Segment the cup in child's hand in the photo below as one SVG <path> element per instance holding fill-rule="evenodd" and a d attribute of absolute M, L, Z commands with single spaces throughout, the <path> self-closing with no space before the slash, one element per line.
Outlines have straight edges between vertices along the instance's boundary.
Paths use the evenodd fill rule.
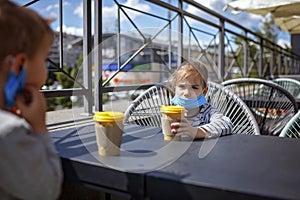
<path fill-rule="evenodd" d="M 120 155 L 120 148 L 122 140 L 123 128 L 124 113 L 120 112 L 107 112 L 101 111 L 103 112 L 96 112 L 94 115 L 95 127 L 96 133 L 96 137 L 99 155 L 104 156 L 116 156 Z"/>
<path fill-rule="evenodd" d="M 171 140 L 175 139 L 176 140 L 180 140 L 180 138 L 181 137 L 177 136 L 171 132 L 171 123 L 173 122 L 180 121 L 184 115 L 185 110 L 183 106 L 170 106 L 162 105 L 161 109 L 162 117 L 161 116 L 162 131 L 164 136 L 164 140 Z"/>

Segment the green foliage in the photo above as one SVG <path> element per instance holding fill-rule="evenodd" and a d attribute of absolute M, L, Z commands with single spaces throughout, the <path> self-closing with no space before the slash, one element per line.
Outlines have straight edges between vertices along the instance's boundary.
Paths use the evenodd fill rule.
<path fill-rule="evenodd" d="M 259 29 L 256 27 L 254 27 L 255 33 L 256 33 L 261 36 L 269 40 L 274 43 L 276 43 L 278 39 L 279 30 L 278 26 L 277 26 L 272 18 L 273 17 L 265 17 L 262 21 L 262 25 L 260 29 Z"/>
<path fill-rule="evenodd" d="M 74 81 L 67 76 L 66 74 L 62 73 L 58 73 L 56 77 L 57 77 L 58 82 L 59 82 L 63 89 L 72 88 L 74 87 Z M 70 108 L 72 107 L 72 103 L 70 99 L 70 97 L 60 97 L 62 98 L 57 98 L 56 101 L 57 105 L 61 105 L 63 109 L 64 108 Z M 69 74 L 71 77 L 75 79 L 77 75 L 78 69 L 79 68 L 70 68 L 64 67 L 63 70 L 64 72 Z"/>
<path fill-rule="evenodd" d="M 47 107 L 47 111 L 54 111 L 56 107 L 56 99 L 54 98 L 48 98 L 46 99 Z"/>
<path fill-rule="evenodd" d="M 81 52 L 78 56 L 77 60 L 76 64 L 77 62 L 77 66 L 82 66 L 83 62 L 83 55 Z"/>
<path fill-rule="evenodd" d="M 75 79 L 77 74 L 78 70 L 77 68 L 69 68 L 69 69 L 65 67 L 64 66 L 63 71 L 65 72 L 63 73 L 58 73 L 56 76 L 57 79 L 64 89 L 67 88 L 73 88 L 74 84 L 73 80 L 72 80 L 65 74 L 63 74 L 66 73 L 70 75 L 71 77 Z"/>
<path fill-rule="evenodd" d="M 46 84 L 47 86 L 51 86 L 56 81 L 58 81 L 58 85 L 61 85 L 63 89 L 72 88 L 74 87 L 74 81 L 69 77 L 65 74 L 68 74 L 73 78 L 75 79 L 77 75 L 78 71 L 78 68 L 69 68 L 65 67 L 61 70 L 63 71 L 52 73 L 54 72 L 50 72 Z M 48 98 L 46 99 L 47 105 L 47 111 L 51 111 L 56 110 L 56 109 L 58 106 L 62 108 L 70 108 L 72 107 L 72 103 L 70 99 L 70 97 L 58 97 L 56 98 Z"/>
<path fill-rule="evenodd" d="M 72 108 L 72 103 L 69 97 L 58 97 L 60 98 L 56 98 L 56 101 L 57 105 L 61 105 L 63 109 L 64 108 Z"/>
<path fill-rule="evenodd" d="M 71 77 L 81 84 L 83 83 L 82 77 L 77 77 L 79 69 L 77 68 L 69 68 L 66 66 L 64 66 L 63 69 L 57 72 L 49 72 L 48 78 L 46 84 L 47 87 L 52 86 L 57 80 L 58 84 L 58 85 L 62 85 L 62 89 L 68 89 L 72 88 L 79 87 L 78 84 L 74 83 L 74 81 L 70 78 Z M 70 97 L 58 97 L 54 98 L 48 98 L 46 99 L 47 105 L 47 111 L 52 111 L 57 109 L 58 108 L 72 108 L 72 105 L 79 106 L 83 105 L 83 100 L 80 96 L 76 102 L 77 103 L 72 103 Z M 77 66 L 82 66 L 83 59 L 83 55 L 81 54 L 80 54 L 77 59 Z M 104 94 L 103 95 L 103 103 L 104 103 L 108 102 L 109 98 L 108 94 L 106 93 Z M 105 80 L 107 79 L 103 79 L 103 83 Z"/>
<path fill-rule="evenodd" d="M 253 68 L 250 73 L 249 76 L 249 78 L 259 78 L 257 69 Z"/>

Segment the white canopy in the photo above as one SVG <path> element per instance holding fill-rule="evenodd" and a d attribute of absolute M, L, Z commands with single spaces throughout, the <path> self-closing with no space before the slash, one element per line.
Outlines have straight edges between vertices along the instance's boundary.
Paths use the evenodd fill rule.
<path fill-rule="evenodd" d="M 288 31 L 292 34 L 295 34 L 300 33 L 300 15 L 298 16 L 294 16 L 288 17 L 282 18 L 284 17 L 276 18 L 274 19 L 275 23 L 280 27 L 282 31 Z"/>
<path fill-rule="evenodd" d="M 243 11 L 264 16 L 270 12 L 276 24 L 284 31 L 288 31 L 291 33 L 300 33 L 300 0 L 239 0 L 228 3 L 224 10 L 231 9 L 233 13 Z"/>

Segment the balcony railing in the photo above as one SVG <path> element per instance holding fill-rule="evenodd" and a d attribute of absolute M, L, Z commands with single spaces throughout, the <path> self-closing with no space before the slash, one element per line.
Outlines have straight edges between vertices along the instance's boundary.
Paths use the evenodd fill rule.
<path fill-rule="evenodd" d="M 202 5 L 192 0 L 164 1 L 153 0 L 141 1 L 147 8 L 152 7 L 151 11 L 126 6 L 117 0 L 112 0 L 114 11 L 116 15 L 113 21 L 113 28 L 108 30 L 106 16 L 102 16 L 103 4 L 102 0 L 83 0 L 83 19 L 82 23 L 83 37 L 75 40 L 82 45 L 82 64 L 78 68 L 77 76 L 71 75 L 70 71 L 63 68 L 66 61 L 65 54 L 71 51 L 75 51 L 65 38 L 63 23 L 64 19 L 64 0 L 59 0 L 58 17 L 60 30 L 57 35 L 58 60 L 55 62 L 49 58 L 49 62 L 53 73 L 61 73 L 74 83 L 73 87 L 56 90 L 43 90 L 46 97 L 64 97 L 77 96 L 82 97 L 82 103 L 85 113 L 92 113 L 93 109 L 98 110 L 103 110 L 103 95 L 111 95 L 117 92 L 144 89 L 155 83 L 166 80 L 175 68 L 185 59 L 199 59 L 209 66 L 209 79 L 218 82 L 238 77 L 256 77 L 265 78 L 284 74 L 291 75 L 300 73 L 300 64 L 298 56 L 237 23 Z M 131 76 L 145 81 L 137 84 L 131 80 L 117 84 L 120 75 L 127 77 Z M 25 4 L 30 7 L 40 2 L 36 0 Z M 152 22 L 157 27 L 148 29 L 150 23 L 145 22 Z M 201 14 L 195 14 L 188 12 L 190 8 Z M 116 68 L 107 70 L 103 68 L 112 66 Z"/>

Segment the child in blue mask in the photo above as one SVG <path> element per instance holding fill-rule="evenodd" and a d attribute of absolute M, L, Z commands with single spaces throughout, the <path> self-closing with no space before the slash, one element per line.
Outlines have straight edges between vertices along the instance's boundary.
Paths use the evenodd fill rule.
<path fill-rule="evenodd" d="M 229 118 L 225 116 L 215 108 L 206 101 L 205 96 L 208 90 L 207 83 L 208 76 L 208 72 L 206 66 L 199 61 L 191 61 L 189 62 L 184 62 L 174 73 L 171 78 L 171 82 L 172 86 L 175 90 L 175 96 L 171 99 L 171 103 L 174 105 L 184 106 L 186 110 L 185 117 L 182 119 L 172 123 L 171 126 L 171 133 L 178 135 L 188 135 L 194 138 L 205 138 L 218 137 L 222 135 L 226 135 L 231 133 L 232 128 L 232 124 Z"/>
<path fill-rule="evenodd" d="M 1 46 L 0 51 L 0 156 L 1 160 L 0 165 L 0 199 L 57 199 L 60 193 L 62 180 L 62 170 L 60 160 L 56 153 L 52 140 L 46 126 L 46 103 L 43 95 L 39 90 L 46 80 L 48 73 L 45 61 L 48 57 L 50 48 L 53 41 L 53 33 L 49 25 L 48 20 L 44 19 L 31 9 L 20 6 L 7 0 L 0 0 L 0 42 Z"/>

